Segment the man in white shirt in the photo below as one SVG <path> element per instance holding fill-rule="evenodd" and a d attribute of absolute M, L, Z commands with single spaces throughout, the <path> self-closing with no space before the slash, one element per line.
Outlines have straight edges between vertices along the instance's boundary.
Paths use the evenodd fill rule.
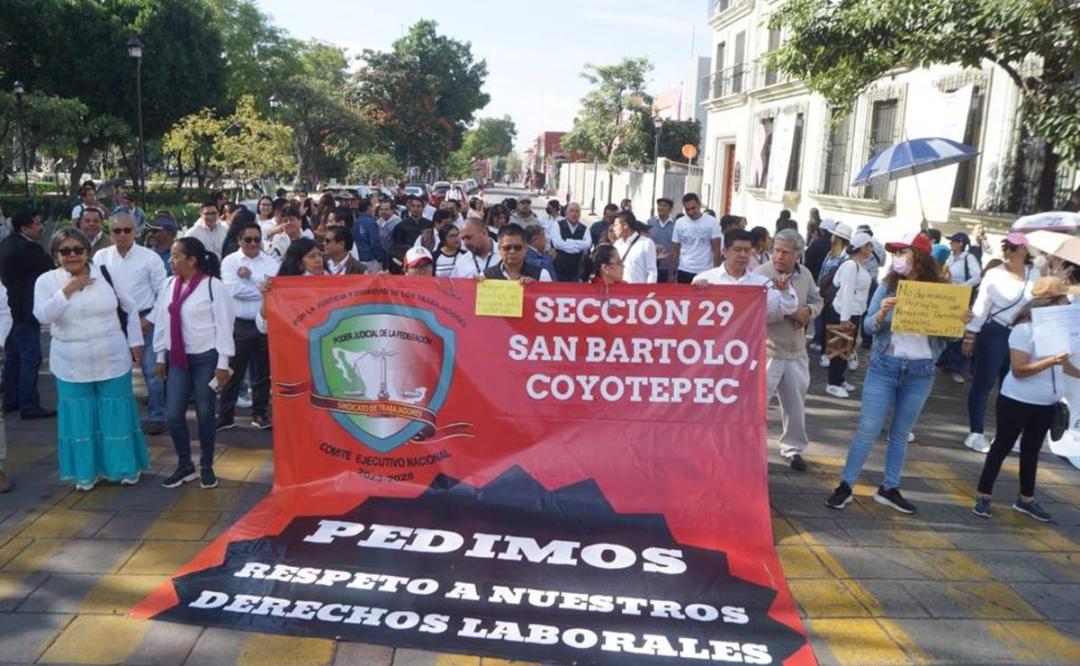
<path fill-rule="evenodd" d="M 623 281 L 632 284 L 657 283 L 657 273 L 656 245 L 652 239 L 642 233 L 646 227 L 638 222 L 632 212 L 619 212 L 612 226 L 616 238 L 614 246 L 618 252 L 624 266 Z"/>
<path fill-rule="evenodd" d="M 724 239 L 724 261 L 720 266 L 703 272 L 697 275 L 692 282 L 693 286 L 702 288 L 711 285 L 743 285 L 768 287 L 767 298 L 766 319 L 769 323 L 781 321 L 787 316 L 795 313 L 799 306 L 797 293 L 790 283 L 791 275 L 787 274 L 771 279 L 759 274 L 749 272 L 748 268 L 753 250 L 753 242 L 750 232 L 742 229 L 731 229 Z"/>
<path fill-rule="evenodd" d="M 471 277 L 475 275 L 480 275 L 490 268 L 497 267 L 500 261 L 500 257 L 494 242 L 488 234 L 485 226 L 482 221 L 471 217 L 465 223 L 460 234 L 460 241 L 471 254 L 468 261 L 459 262 L 454 277 Z"/>
<path fill-rule="evenodd" d="M 592 245 L 591 236 L 587 227 L 581 223 L 582 208 L 578 202 L 570 202 L 566 208 L 566 217 L 553 226 L 552 230 L 548 237 L 556 252 L 554 260 L 555 276 L 559 282 L 576 282 L 580 280 L 581 262 Z"/>
<path fill-rule="evenodd" d="M 84 209 L 89 207 L 100 208 L 97 198 L 97 189 L 95 184 L 91 179 L 83 182 L 80 188 L 80 203 L 73 207 L 70 217 L 73 223 L 80 217 Z"/>
<path fill-rule="evenodd" d="M 115 213 L 110 219 L 110 229 L 113 239 L 113 245 L 102 249 L 94 257 L 93 263 L 108 273 L 116 290 L 131 300 L 137 310 L 144 339 L 144 350 L 152 349 L 154 329 L 150 316 L 166 280 L 166 271 L 159 254 L 135 243 L 137 222 L 130 213 Z M 164 433 L 166 428 L 165 384 L 156 375 L 153 353 L 143 353 L 141 361 L 141 369 L 149 395 L 146 434 L 157 435 Z"/>
<path fill-rule="evenodd" d="M 207 249 L 221 259 L 225 239 L 228 232 L 226 226 L 219 221 L 220 213 L 214 201 L 208 201 L 202 205 L 200 220 L 195 223 L 183 236 L 199 239 Z"/>
<path fill-rule="evenodd" d="M 703 212 L 698 194 L 688 192 L 683 198 L 684 216 L 676 221 L 672 234 L 669 282 L 674 283 L 689 284 L 694 282 L 697 275 L 720 265 L 723 253 L 723 238 L 718 221 L 712 216 Z"/>
<path fill-rule="evenodd" d="M 260 225 L 254 221 L 242 225 L 238 235 L 240 250 L 227 256 L 221 264 L 222 280 L 231 297 L 232 310 L 235 316 L 233 331 L 235 354 L 230 360 L 231 377 L 221 394 L 216 425 L 218 431 L 235 428 L 235 409 L 241 385 L 249 368 L 252 399 L 252 426 L 263 430 L 271 428 L 268 412 L 270 393 L 268 337 L 257 329 L 255 320 L 264 300 L 260 285 L 278 273 L 279 262 L 262 251 L 262 238 Z"/>
<path fill-rule="evenodd" d="M 296 204 L 290 203 L 283 208 L 284 224 L 283 230 L 266 241 L 267 253 L 280 263 L 292 242 L 305 237 L 314 240 L 314 234 L 308 229 L 303 229 L 300 211 Z"/>

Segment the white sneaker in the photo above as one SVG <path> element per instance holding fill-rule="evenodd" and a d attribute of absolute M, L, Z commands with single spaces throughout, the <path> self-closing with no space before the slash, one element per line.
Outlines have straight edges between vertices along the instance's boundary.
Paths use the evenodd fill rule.
<path fill-rule="evenodd" d="M 824 368 L 828 368 L 831 360 L 828 356 L 823 354 L 820 357 L 819 363 L 820 367 Z"/>
<path fill-rule="evenodd" d="M 815 342 L 811 342 L 809 345 L 809 349 L 812 351 L 816 352 L 820 352 L 822 349 L 821 345 Z"/>
<path fill-rule="evenodd" d="M 844 387 L 840 386 L 830 385 L 826 385 L 826 393 L 832 396 L 845 399 L 850 397 L 850 395 Z"/>
<path fill-rule="evenodd" d="M 852 384 L 846 381 L 842 384 L 843 389 L 848 392 L 854 392 L 857 388 Z"/>
<path fill-rule="evenodd" d="M 970 433 L 964 441 L 965 446 L 979 453 L 987 453 L 990 448 L 990 444 L 984 434 L 980 433 Z"/>
<path fill-rule="evenodd" d="M 236 407 L 240 409 L 250 409 L 253 404 L 252 400 L 250 396 L 245 394 L 242 394 L 237 398 Z"/>
<path fill-rule="evenodd" d="M 953 382 L 959 384 L 965 384 L 965 379 L 963 375 L 959 373 L 953 373 L 952 378 Z"/>
<path fill-rule="evenodd" d="M 859 361 L 858 357 L 857 352 L 853 351 L 847 362 L 848 369 L 853 371 L 858 369 L 859 365 Z"/>
<path fill-rule="evenodd" d="M 907 438 L 907 442 L 910 443 L 914 442 L 916 438 L 914 432 L 910 432 Z"/>

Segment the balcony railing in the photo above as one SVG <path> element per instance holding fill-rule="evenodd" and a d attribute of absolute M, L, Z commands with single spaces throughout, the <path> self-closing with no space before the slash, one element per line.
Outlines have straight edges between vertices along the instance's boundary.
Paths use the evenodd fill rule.
<path fill-rule="evenodd" d="M 713 73 L 705 77 L 705 83 L 708 88 L 710 99 L 720 99 L 730 96 L 745 93 L 790 81 L 790 77 L 777 70 L 767 67 L 761 59 L 751 62 L 733 66 Z"/>
<path fill-rule="evenodd" d="M 709 18 L 720 15 L 730 9 L 736 8 L 740 6 L 750 4 L 751 0 L 715 0 L 712 4 L 712 10 Z"/>

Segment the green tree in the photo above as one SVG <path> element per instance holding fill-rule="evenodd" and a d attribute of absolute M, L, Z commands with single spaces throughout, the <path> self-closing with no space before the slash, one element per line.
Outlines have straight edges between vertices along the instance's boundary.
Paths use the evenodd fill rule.
<path fill-rule="evenodd" d="M 74 153 L 87 110 L 80 101 L 33 92 L 25 95 L 20 103 L 12 93 L 0 92 L 0 183 L 6 183 L 11 174 L 12 159 L 25 148 L 27 160 L 34 164 L 37 153 L 43 150 L 50 155 L 58 153 Z"/>
<path fill-rule="evenodd" d="M 651 159 L 655 160 L 654 154 L 656 134 L 659 130 L 659 156 L 674 161 L 683 162 L 687 160 L 682 154 L 683 145 L 691 144 L 700 149 L 701 145 L 701 124 L 698 120 L 672 121 L 664 121 L 659 129 L 650 118 L 649 123 L 649 133 L 652 138 L 648 146 L 648 153 Z"/>
<path fill-rule="evenodd" d="M 487 74 L 486 61 L 474 61 L 470 44 L 438 34 L 435 21 L 421 20 L 412 26 L 407 34 L 394 42 L 390 52 L 364 51 L 362 57 L 363 65 L 355 77 L 350 95 L 373 128 L 376 148 L 389 152 L 405 166 L 441 167 L 451 152 L 461 147 L 465 130 L 477 111 L 485 106 L 491 98 L 482 90 Z"/>
<path fill-rule="evenodd" d="M 1047 141 L 1039 205 L 1053 207 L 1054 180 L 1059 161 L 1080 165 L 1080 87 L 1076 84 L 1080 54 L 1080 12 L 1075 3 L 1050 0 L 878 0 L 788 0 L 770 20 L 770 27 L 783 29 L 789 39 L 769 56 L 769 64 L 805 82 L 808 88 L 823 95 L 841 114 L 852 109 L 860 93 L 875 81 L 898 69 L 953 63 L 976 68 L 988 60 L 1007 74 L 1019 87 L 1023 102 L 1023 120 L 1029 131 Z M 1076 190 L 1069 203 L 1075 209 L 1080 206 L 1080 190 Z"/>
<path fill-rule="evenodd" d="M 517 135 L 517 130 L 514 122 L 508 115 L 501 118 L 482 118 L 478 120 L 476 128 L 468 131 L 465 135 L 462 148 L 470 160 L 496 157 L 512 152 Z"/>
<path fill-rule="evenodd" d="M 350 172 L 361 180 L 369 182 L 384 182 L 386 178 L 395 177 L 401 174 L 403 170 L 391 154 L 384 153 L 364 153 L 353 155 L 350 164 Z"/>
<path fill-rule="evenodd" d="M 257 108 L 264 112 L 269 111 L 269 98 L 277 93 L 276 84 L 304 72 L 300 56 L 305 46 L 302 42 L 290 38 L 283 29 L 272 24 L 270 18 L 258 9 L 252 0 L 211 0 L 218 17 L 216 23 L 220 26 L 225 66 L 224 94 L 231 105 L 236 105 L 242 95 L 254 96 Z"/>
<path fill-rule="evenodd" d="M 297 166 L 292 147 L 292 128 L 269 120 L 259 114 L 253 95 L 246 95 L 239 98 L 235 112 L 223 121 L 224 127 L 213 142 L 213 155 L 210 162 L 214 168 L 236 179 L 245 181 L 263 176 L 293 172 Z"/>
<path fill-rule="evenodd" d="M 226 124 L 211 109 L 207 108 L 182 118 L 163 136 L 162 150 L 175 157 L 179 173 L 177 187 L 179 191 L 183 186 L 186 176 L 185 168 L 190 168 L 201 188 L 206 186 L 207 179 L 216 180 L 220 174 L 212 171 L 215 164 L 215 144 L 224 136 Z"/>
<path fill-rule="evenodd" d="M 592 84 L 593 89 L 582 98 L 579 112 L 570 131 L 562 140 L 563 147 L 569 151 L 581 151 L 594 161 L 604 161 L 608 169 L 609 180 L 607 192 L 610 200 L 615 170 L 646 161 L 648 154 L 650 137 L 647 129 L 652 99 L 644 90 L 653 66 L 647 58 L 627 59 L 615 65 L 601 65 L 587 64 L 581 76 Z"/>

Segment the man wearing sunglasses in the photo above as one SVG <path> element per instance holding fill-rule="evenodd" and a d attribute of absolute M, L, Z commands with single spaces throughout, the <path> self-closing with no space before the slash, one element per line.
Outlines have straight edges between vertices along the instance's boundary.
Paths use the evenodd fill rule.
<path fill-rule="evenodd" d="M 488 279 L 507 280 L 519 281 L 523 284 L 534 281 L 551 282 L 552 278 L 547 269 L 525 264 L 526 250 L 525 230 L 516 223 L 509 223 L 501 228 L 498 235 L 497 247 L 501 261 L 495 266 L 490 267 L 483 272 L 483 276 Z"/>
<path fill-rule="evenodd" d="M 253 220 L 242 225 L 239 233 L 240 249 L 224 258 L 221 267 L 222 280 L 232 299 L 232 309 L 235 317 L 233 332 L 236 353 L 230 359 L 231 377 L 221 394 L 216 427 L 219 431 L 235 428 L 235 410 L 242 382 L 249 368 L 252 397 L 252 426 L 263 431 L 272 427 L 269 419 L 270 379 L 267 335 L 258 330 L 255 321 L 263 303 L 263 292 L 260 288 L 269 278 L 277 274 L 280 265 L 276 258 L 262 251 L 262 235 L 260 225 Z"/>
<path fill-rule="evenodd" d="M 154 329 L 149 317 L 166 279 L 166 271 L 158 254 L 148 248 L 136 244 L 136 222 L 133 216 L 125 211 L 111 215 L 109 227 L 113 243 L 94 254 L 93 263 L 108 273 L 114 289 L 128 297 L 137 309 L 145 344 L 144 349 L 152 347 Z M 153 354 L 144 354 L 140 363 L 149 394 L 146 435 L 158 435 L 165 432 L 165 393 L 164 382 L 157 377 L 155 370 L 155 359 Z"/>

